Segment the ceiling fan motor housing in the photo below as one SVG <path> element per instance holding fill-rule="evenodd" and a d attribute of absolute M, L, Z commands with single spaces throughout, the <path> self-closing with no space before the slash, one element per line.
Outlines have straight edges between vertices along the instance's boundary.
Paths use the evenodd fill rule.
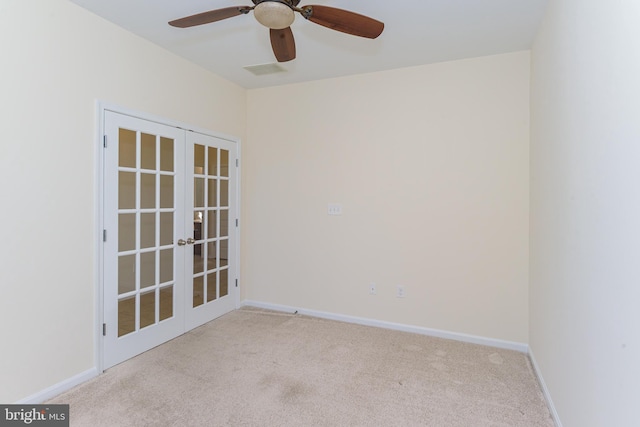
<path fill-rule="evenodd" d="M 286 4 L 293 8 L 297 6 L 300 2 L 300 0 L 252 0 L 255 6 L 256 5 L 267 2 L 277 2 Z"/>

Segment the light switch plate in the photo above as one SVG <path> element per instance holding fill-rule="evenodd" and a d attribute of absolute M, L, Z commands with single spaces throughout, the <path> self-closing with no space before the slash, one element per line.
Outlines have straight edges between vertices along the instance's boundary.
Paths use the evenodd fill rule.
<path fill-rule="evenodd" d="M 329 203 L 328 206 L 328 215 L 342 215 L 342 206 L 341 204 L 333 203 Z"/>

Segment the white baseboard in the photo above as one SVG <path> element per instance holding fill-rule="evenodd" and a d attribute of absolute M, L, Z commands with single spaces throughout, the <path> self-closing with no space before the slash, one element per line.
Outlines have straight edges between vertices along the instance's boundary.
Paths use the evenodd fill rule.
<path fill-rule="evenodd" d="M 41 404 L 46 401 L 55 397 L 62 393 L 95 377 L 99 374 L 97 368 L 92 368 L 45 389 L 19 401 L 15 404 Z"/>
<path fill-rule="evenodd" d="M 551 415 L 556 427 L 562 427 L 562 424 L 545 382 L 535 358 L 533 353 L 531 349 L 529 349 L 529 357 L 534 370 L 534 372 L 538 380 L 544 396 Z"/>
<path fill-rule="evenodd" d="M 415 326 L 383 321 L 346 315 L 339 314 L 293 307 L 250 300 L 244 300 L 240 306 L 245 306 L 272 310 L 277 311 L 291 313 L 297 312 L 299 314 L 356 324 L 419 334 L 429 336 L 459 341 L 476 344 L 528 353 L 529 349 L 527 344 L 482 337 L 439 330 Z"/>

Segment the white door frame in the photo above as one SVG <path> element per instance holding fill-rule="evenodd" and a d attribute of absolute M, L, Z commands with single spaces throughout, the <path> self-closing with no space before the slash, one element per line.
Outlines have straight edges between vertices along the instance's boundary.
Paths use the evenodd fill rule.
<path fill-rule="evenodd" d="M 237 150 L 237 160 L 241 158 L 241 142 L 240 138 L 183 123 L 151 114 L 134 110 L 103 101 L 97 99 L 95 120 L 96 126 L 94 160 L 95 164 L 94 185 L 94 295 L 94 363 L 99 374 L 104 371 L 104 363 L 103 356 L 104 348 L 102 334 L 104 319 L 104 265 L 103 232 L 105 228 L 104 215 L 104 158 L 105 112 L 110 111 L 149 121 L 158 123 L 223 139 L 236 144 Z M 235 309 L 240 308 L 240 247 L 241 225 L 239 220 L 241 216 L 241 162 L 240 159 L 235 170 L 236 188 L 236 207 L 237 225 L 234 234 L 236 240 L 235 263 L 235 276 L 238 280 L 238 286 L 235 291 Z"/>

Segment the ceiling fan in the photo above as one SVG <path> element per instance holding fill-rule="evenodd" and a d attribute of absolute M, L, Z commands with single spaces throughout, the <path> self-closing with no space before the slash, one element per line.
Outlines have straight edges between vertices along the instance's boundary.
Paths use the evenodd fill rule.
<path fill-rule="evenodd" d="M 247 14 L 252 11 L 258 22 L 270 29 L 270 36 L 272 48 L 278 62 L 284 62 L 292 60 L 296 57 L 295 41 L 290 26 L 294 21 L 296 12 L 300 13 L 307 20 L 334 30 L 357 36 L 373 39 L 377 38 L 382 32 L 385 24 L 374 19 L 352 12 L 332 7 L 317 5 L 310 5 L 299 8 L 300 0 L 252 0 L 255 6 L 242 6 L 222 8 L 201 13 L 170 21 L 169 25 L 180 28 L 185 28 L 215 22 L 236 16 Z"/>

